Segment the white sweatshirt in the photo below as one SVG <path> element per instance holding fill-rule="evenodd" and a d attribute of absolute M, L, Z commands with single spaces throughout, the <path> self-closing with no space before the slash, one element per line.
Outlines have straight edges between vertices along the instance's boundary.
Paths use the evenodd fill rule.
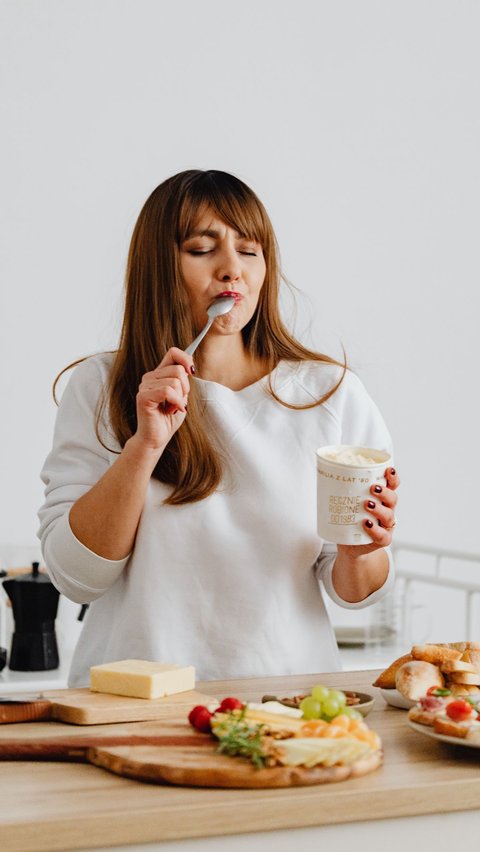
<path fill-rule="evenodd" d="M 88 685 L 90 665 L 128 658 L 148 659 L 196 666 L 197 679 L 208 680 L 332 671 L 341 669 L 336 642 L 322 595 L 322 586 L 336 603 L 348 608 L 364 607 L 384 596 L 393 583 L 393 568 L 382 588 L 358 604 L 345 603 L 336 595 L 331 578 L 336 547 L 325 544 L 316 533 L 316 449 L 322 445 L 353 444 L 391 450 L 390 438 L 381 415 L 357 377 L 349 371 L 337 392 L 325 404 L 299 412 L 278 404 L 266 391 L 266 377 L 238 392 L 213 382 L 196 379 L 208 407 L 212 426 L 228 450 L 224 480 L 218 491 L 203 501 L 179 506 L 163 505 L 171 487 L 151 478 L 132 554 L 116 562 L 89 551 L 71 532 L 68 515 L 72 504 L 93 486 L 118 456 L 102 447 L 95 434 L 95 410 L 114 356 L 103 353 L 84 362 L 73 372 L 58 411 L 53 446 L 41 473 L 45 486 L 45 503 L 39 513 L 43 554 L 51 579 L 60 592 L 77 603 L 90 603 L 72 663 L 70 686 Z M 327 364 L 282 362 L 272 374 L 276 391 L 286 402 L 309 403 L 324 394 L 338 378 L 339 368 Z M 105 426 L 101 436 L 109 448 L 120 449 Z"/>

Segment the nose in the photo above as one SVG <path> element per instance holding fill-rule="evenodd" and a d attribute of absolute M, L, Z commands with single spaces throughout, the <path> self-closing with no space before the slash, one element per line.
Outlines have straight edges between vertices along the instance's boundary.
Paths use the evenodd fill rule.
<path fill-rule="evenodd" d="M 238 255 L 234 248 L 229 246 L 225 246 L 220 253 L 218 257 L 218 264 L 216 272 L 218 279 L 225 283 L 238 280 L 240 278 L 241 270 Z"/>

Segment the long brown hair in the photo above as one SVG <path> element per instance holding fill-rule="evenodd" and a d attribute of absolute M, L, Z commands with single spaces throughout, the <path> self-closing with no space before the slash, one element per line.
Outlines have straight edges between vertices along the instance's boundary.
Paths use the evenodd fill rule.
<path fill-rule="evenodd" d="M 280 400 L 269 381 L 268 391 L 280 403 L 290 408 L 307 409 L 325 402 L 338 388 L 345 374 L 346 366 L 326 355 L 310 351 L 290 334 L 281 320 L 279 308 L 279 291 L 281 276 L 278 249 L 272 225 L 264 207 L 253 191 L 239 179 L 225 172 L 212 170 L 188 170 L 169 178 L 153 191 L 143 206 L 133 232 L 127 263 L 124 317 L 119 346 L 116 352 L 103 405 L 107 406 L 110 425 L 122 448 L 136 430 L 136 394 L 143 374 L 156 368 L 167 350 L 173 346 L 184 349 L 196 335 L 189 303 L 180 270 L 180 247 L 193 230 L 200 216 L 207 208 L 243 236 L 261 244 L 265 260 L 266 274 L 255 313 L 242 332 L 245 349 L 256 360 L 263 363 L 270 372 L 283 359 L 297 362 L 311 360 L 335 364 L 344 368 L 339 381 L 317 401 L 304 405 L 293 405 Z M 165 449 L 153 473 L 153 477 L 174 487 L 165 503 L 180 504 L 202 500 L 214 492 L 221 482 L 223 469 L 219 447 L 213 443 L 194 379 L 190 384 L 188 415 Z M 201 371 L 201 348 L 195 355 L 197 372 Z M 98 411 L 97 434 L 100 415 Z"/>

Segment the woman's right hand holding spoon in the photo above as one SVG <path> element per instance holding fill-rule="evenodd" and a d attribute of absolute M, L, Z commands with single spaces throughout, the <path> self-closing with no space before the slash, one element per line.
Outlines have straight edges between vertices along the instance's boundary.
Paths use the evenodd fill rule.
<path fill-rule="evenodd" d="M 189 377 L 193 372 L 193 361 L 192 357 L 176 347 L 171 347 L 158 366 L 152 371 L 144 374 L 136 396 L 137 430 L 130 440 L 146 449 L 161 454 L 173 435 L 182 424 L 186 416 L 188 397 L 190 388 Z"/>

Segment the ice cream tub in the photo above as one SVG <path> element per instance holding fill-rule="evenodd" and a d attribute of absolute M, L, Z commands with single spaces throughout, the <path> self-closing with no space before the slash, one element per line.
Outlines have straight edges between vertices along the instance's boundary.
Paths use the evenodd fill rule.
<path fill-rule="evenodd" d="M 363 528 L 362 522 L 367 518 L 371 517 L 365 508 L 365 501 L 372 498 L 370 487 L 377 483 L 386 486 L 385 473 L 386 468 L 392 465 L 392 457 L 388 451 L 359 446 L 341 445 L 320 447 L 316 452 L 317 478 L 317 530 L 319 535 L 327 541 L 339 544 L 359 545 L 371 543 L 372 539 Z"/>

